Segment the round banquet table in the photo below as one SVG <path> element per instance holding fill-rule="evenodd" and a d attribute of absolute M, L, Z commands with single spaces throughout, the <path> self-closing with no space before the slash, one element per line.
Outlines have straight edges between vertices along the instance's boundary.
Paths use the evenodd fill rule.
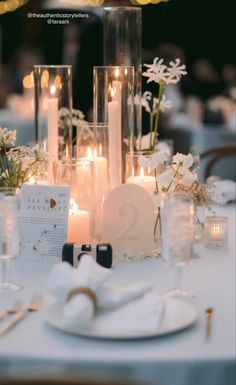
<path fill-rule="evenodd" d="M 18 377 L 33 374 L 68 374 L 72 375 L 88 373 L 97 376 L 109 375 L 137 381 L 141 384 L 154 385 L 235 385 L 235 379 L 235 223 L 235 206 L 231 204 L 217 209 L 218 213 L 222 213 L 229 217 L 229 247 L 227 251 L 217 251 L 204 249 L 204 245 L 200 245 L 197 252 L 200 258 L 194 258 L 191 265 L 184 270 L 184 284 L 194 290 L 196 294 L 191 302 L 198 310 L 198 321 L 191 327 L 180 332 L 156 338 L 132 341 L 111 341 L 88 339 L 64 333 L 51 327 L 44 321 L 43 312 L 30 313 L 11 331 L 0 339 L 0 379 L 4 377 Z M 124 285 L 143 280 L 149 280 L 153 282 L 157 290 L 161 292 L 171 287 L 173 278 L 171 269 L 160 259 L 115 265 L 112 280 Z M 52 267 L 49 263 L 41 262 L 18 261 L 11 262 L 10 273 L 12 280 L 24 283 L 24 292 L 16 294 L 22 296 L 26 303 L 35 291 L 41 291 L 46 292 L 46 284 L 48 273 Z M 205 325 L 204 310 L 208 307 L 214 307 L 214 313 L 211 339 L 207 342 L 204 337 L 204 329 Z M 10 295 L 0 294 L 0 309 L 10 303 Z"/>

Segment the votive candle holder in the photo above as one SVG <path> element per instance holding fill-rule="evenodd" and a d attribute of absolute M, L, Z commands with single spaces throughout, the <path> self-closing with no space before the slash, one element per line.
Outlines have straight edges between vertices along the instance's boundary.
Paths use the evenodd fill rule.
<path fill-rule="evenodd" d="M 218 216 L 215 215 L 211 216 L 207 216 L 205 222 L 205 243 L 207 248 L 214 249 L 219 249 L 226 250 L 228 246 L 228 218 L 224 216 Z"/>

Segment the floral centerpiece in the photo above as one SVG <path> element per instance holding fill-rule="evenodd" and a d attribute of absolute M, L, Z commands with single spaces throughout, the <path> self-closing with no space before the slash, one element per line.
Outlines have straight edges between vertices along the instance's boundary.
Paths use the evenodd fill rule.
<path fill-rule="evenodd" d="M 0 187 L 4 187 L 8 188 L 10 187 L 17 188 L 22 184 L 28 182 L 30 178 L 40 176 L 45 174 L 46 165 L 47 157 L 46 153 L 40 149 L 37 145 L 32 147 L 22 146 L 13 147 L 16 141 L 16 131 L 5 128 L 0 128 Z"/>
<path fill-rule="evenodd" d="M 183 196 L 187 196 L 191 198 L 196 209 L 199 206 L 207 206 L 213 203 L 212 196 L 212 186 L 209 184 L 201 184 L 198 177 L 198 166 L 199 158 L 195 157 L 191 154 L 185 155 L 178 152 L 173 158 L 171 164 L 166 168 L 164 172 L 155 174 L 156 189 L 153 196 L 157 210 L 156 220 L 154 228 L 154 238 L 156 242 L 156 254 L 160 256 L 161 243 L 160 245 L 161 223 L 161 211 L 162 201 L 174 193 L 178 193 Z M 166 161 L 168 154 L 164 149 L 155 153 L 148 158 L 143 155 L 139 157 L 139 163 L 141 167 L 148 167 L 151 169 L 155 170 L 161 166 Z"/>
<path fill-rule="evenodd" d="M 153 96 L 151 92 L 148 91 L 144 92 L 142 99 L 142 105 L 145 109 L 150 115 L 150 133 L 142 138 L 142 148 L 146 147 L 146 150 L 149 146 L 149 150 L 153 151 L 156 149 L 158 137 L 158 127 L 160 112 L 163 112 L 171 108 L 171 101 L 167 100 L 164 91 L 165 87 L 171 84 L 176 84 L 181 80 L 182 76 L 187 74 L 186 67 L 184 64 L 180 64 L 180 60 L 178 57 L 175 61 L 171 61 L 168 65 L 163 64 L 164 60 L 157 57 L 154 59 L 152 64 L 144 64 L 147 69 L 143 74 L 143 76 L 148 78 L 147 83 L 154 81 L 158 86 L 158 93 L 157 97 Z M 135 99 L 135 103 L 139 102 L 137 96 Z M 147 144 L 149 145 L 147 148 Z"/>

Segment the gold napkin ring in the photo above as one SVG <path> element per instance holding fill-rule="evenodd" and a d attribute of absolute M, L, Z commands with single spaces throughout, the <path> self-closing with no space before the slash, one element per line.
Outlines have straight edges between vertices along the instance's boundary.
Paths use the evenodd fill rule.
<path fill-rule="evenodd" d="M 94 309 L 98 308 L 97 307 L 97 299 L 96 295 L 94 291 L 87 287 L 78 287 L 73 289 L 68 293 L 66 302 L 69 302 L 75 295 L 79 294 L 83 294 L 88 296 L 91 300 L 94 306 Z"/>

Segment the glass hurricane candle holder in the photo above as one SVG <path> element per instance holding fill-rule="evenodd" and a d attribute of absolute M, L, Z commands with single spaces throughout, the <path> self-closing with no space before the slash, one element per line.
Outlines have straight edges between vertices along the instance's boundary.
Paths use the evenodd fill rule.
<path fill-rule="evenodd" d="M 166 169 L 164 164 L 159 166 L 154 169 L 148 166 L 150 165 L 144 166 L 140 161 L 141 157 L 145 157 L 148 161 L 155 152 L 149 151 L 136 151 L 138 152 L 133 152 L 126 154 L 126 168 L 125 179 L 126 183 L 132 183 L 140 185 L 152 194 L 156 192 L 157 188 L 156 181 L 156 175 L 162 172 Z"/>
<path fill-rule="evenodd" d="M 35 130 L 36 141 L 42 148 L 48 151 L 50 159 L 58 160 L 71 155 L 70 153 L 72 137 L 72 67 L 69 65 L 65 66 L 59 65 L 52 65 L 48 66 L 44 65 L 35 65 L 34 70 L 35 100 Z"/>
<path fill-rule="evenodd" d="M 104 38 L 103 48 L 104 56 L 104 65 L 115 66 L 134 66 L 134 93 L 137 102 L 134 107 L 134 136 L 136 140 L 134 142 L 136 151 L 141 149 L 142 125 L 142 107 L 141 103 L 142 89 L 142 61 L 141 57 L 142 47 L 142 11 L 141 7 L 121 6 L 119 7 L 105 7 L 103 20 Z"/>
<path fill-rule="evenodd" d="M 110 178 L 111 188 L 119 185 L 125 178 L 125 154 L 133 149 L 134 139 L 134 67 L 127 67 L 112 66 L 108 67 L 94 67 L 94 122 L 108 125 L 109 149 Z"/>
<path fill-rule="evenodd" d="M 77 150 L 77 160 L 88 160 L 94 162 L 94 194 L 95 198 L 94 217 L 94 235 L 97 240 L 101 240 L 101 232 L 102 210 L 104 198 L 110 187 L 109 174 L 109 141 L 108 124 L 103 124 L 89 123 L 85 122 L 77 127 L 77 142 L 76 146 Z"/>
<path fill-rule="evenodd" d="M 93 238 L 93 233 L 94 219 L 93 215 L 94 209 L 94 197 L 93 190 L 94 192 L 93 183 L 94 179 L 93 162 L 86 160 L 68 160 L 55 162 L 54 169 L 54 181 L 56 185 L 66 185 L 70 186 L 70 203 L 68 223 L 68 242 L 83 243 L 90 243 Z"/>
<path fill-rule="evenodd" d="M 217 249 L 221 249 L 226 250 L 228 246 L 228 218 L 223 216 L 217 216 L 213 215 L 215 216 L 207 216 L 205 222 L 205 239 L 206 247 L 208 248 Z"/>

